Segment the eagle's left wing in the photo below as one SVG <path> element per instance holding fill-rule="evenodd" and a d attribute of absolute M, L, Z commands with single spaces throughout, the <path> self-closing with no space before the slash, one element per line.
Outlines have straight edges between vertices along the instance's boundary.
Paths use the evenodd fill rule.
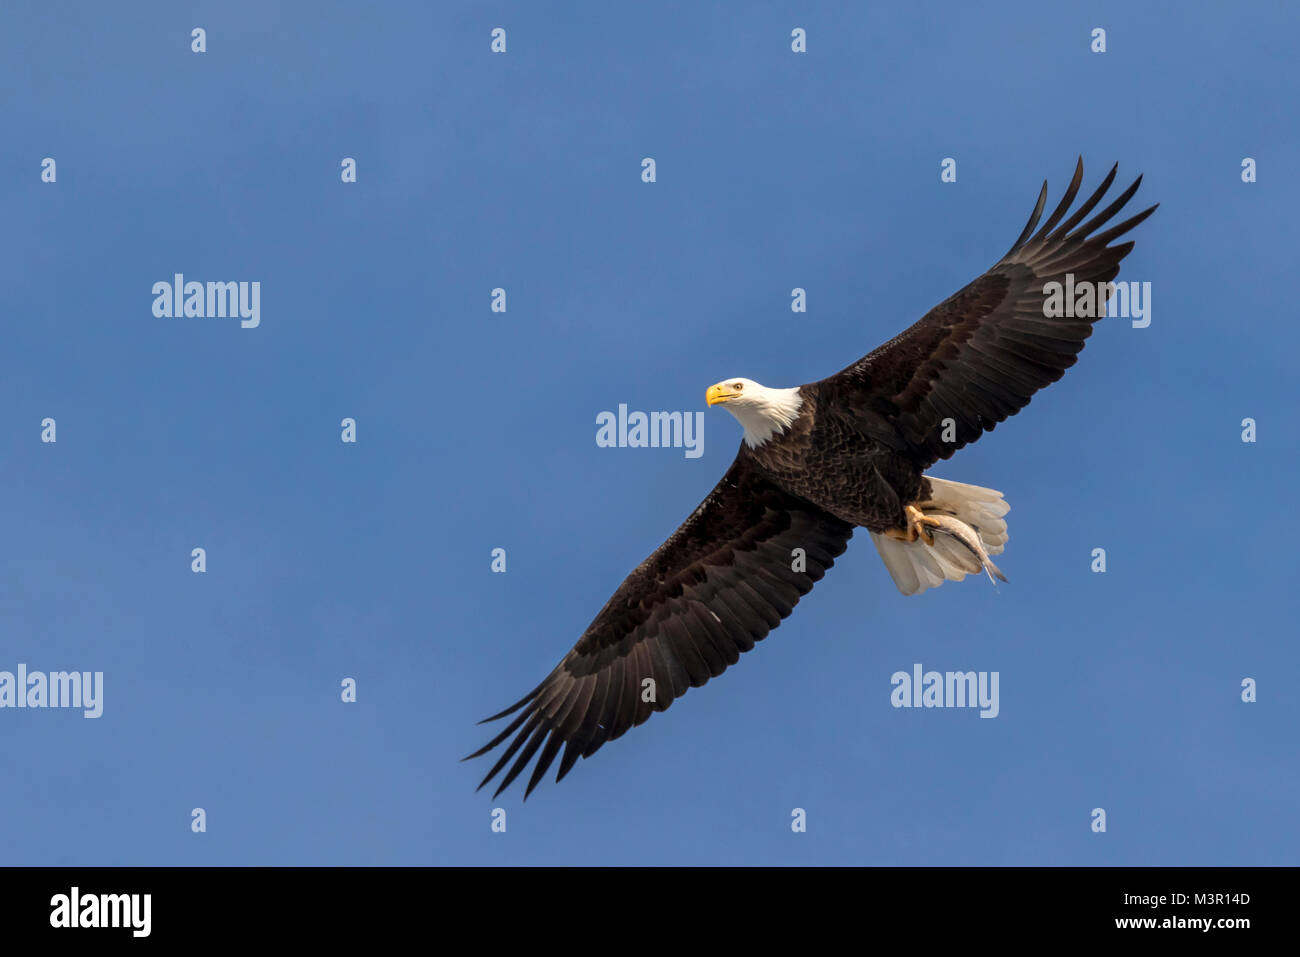
<path fill-rule="evenodd" d="M 1072 281 L 1077 286 L 1105 283 L 1118 275 L 1119 263 L 1133 247 L 1133 241 L 1108 246 L 1151 214 L 1156 205 L 1098 233 L 1137 191 L 1141 177 L 1091 220 L 1079 225 L 1105 195 L 1116 175 L 1113 167 L 1098 189 L 1068 217 L 1064 218 L 1078 192 L 1083 171 L 1081 158 L 1065 195 L 1039 231 L 1030 237 L 1043 211 L 1048 186 L 1044 183 L 1033 215 L 1011 250 L 988 271 L 932 310 L 907 330 L 843 371 L 814 384 L 830 406 L 853 411 L 863 431 L 881 443 L 911 457 L 921 469 L 949 456 L 1028 404 L 1034 392 L 1059 379 L 1075 361 L 1102 310 L 1103 297 L 1091 317 L 1048 318 L 1044 309 L 1046 283 Z M 952 438 L 944 433 L 950 419 Z"/>

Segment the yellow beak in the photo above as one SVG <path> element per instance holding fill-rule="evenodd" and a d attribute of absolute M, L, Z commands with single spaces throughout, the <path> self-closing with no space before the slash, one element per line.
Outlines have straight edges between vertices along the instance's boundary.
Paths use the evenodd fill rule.
<path fill-rule="evenodd" d="M 717 384 L 708 388 L 706 392 L 706 402 L 710 406 L 727 401 L 738 396 L 739 394 L 728 389 L 728 387 L 722 384 Z"/>

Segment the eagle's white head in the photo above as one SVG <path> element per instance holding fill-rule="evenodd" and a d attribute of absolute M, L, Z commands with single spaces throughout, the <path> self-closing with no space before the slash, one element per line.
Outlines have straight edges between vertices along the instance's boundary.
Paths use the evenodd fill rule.
<path fill-rule="evenodd" d="M 708 405 L 724 404 L 726 409 L 734 415 L 744 428 L 744 442 L 752 448 L 763 444 L 773 436 L 784 432 L 793 422 L 799 413 L 803 401 L 798 388 L 779 389 L 769 388 L 747 378 L 731 378 L 713 385 L 705 392 Z"/>

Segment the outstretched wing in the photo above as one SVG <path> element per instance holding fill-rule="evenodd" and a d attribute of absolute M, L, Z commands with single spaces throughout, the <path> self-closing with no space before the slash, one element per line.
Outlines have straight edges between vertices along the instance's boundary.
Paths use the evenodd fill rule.
<path fill-rule="evenodd" d="M 541 747 L 525 799 L 565 745 L 556 780 L 563 779 L 579 757 L 586 757 L 712 677 L 716 677 L 779 624 L 846 548 L 853 527 L 806 501 L 780 490 L 756 471 L 743 451 L 713 491 L 674 534 L 626 578 L 577 643 L 545 680 L 521 701 L 485 721 L 520 712 L 500 734 L 469 758 L 477 757 L 515 736 L 479 787 L 485 785 L 515 757 L 496 794 L 511 784 Z M 654 679 L 655 701 L 644 701 L 643 680 Z"/>
<path fill-rule="evenodd" d="M 1079 225 L 1104 197 L 1118 170 L 1114 166 L 1097 190 L 1065 219 L 1081 184 L 1083 169 L 1081 158 L 1068 188 L 1056 209 L 1033 237 L 1048 192 L 1045 181 L 1028 224 L 1009 252 L 983 275 L 928 312 L 921 320 L 847 369 L 816 384 L 825 403 L 853 412 L 864 431 L 877 441 L 911 456 L 922 469 L 946 458 L 1028 404 L 1034 392 L 1059 379 L 1075 361 L 1102 310 L 1106 289 L 1091 318 L 1045 316 L 1045 286 L 1053 281 L 1065 284 L 1070 273 L 1075 287 L 1112 281 L 1134 242 L 1107 245 L 1136 226 L 1156 209 L 1155 205 L 1099 233 L 1135 194 L 1141 177 L 1098 214 Z M 945 436 L 945 419 L 956 427 Z"/>

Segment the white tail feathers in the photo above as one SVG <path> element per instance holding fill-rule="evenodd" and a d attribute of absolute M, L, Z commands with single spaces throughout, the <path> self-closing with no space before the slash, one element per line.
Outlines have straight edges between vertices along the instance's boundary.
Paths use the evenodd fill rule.
<path fill-rule="evenodd" d="M 933 546 L 918 538 L 915 542 L 903 542 L 872 531 L 871 536 L 896 585 L 904 595 L 918 594 L 947 580 L 960 581 L 967 575 L 987 570 L 990 576 L 1004 577 L 992 562 L 975 554 L 956 537 L 941 530 L 935 532 Z M 973 528 L 986 555 L 997 555 L 1003 551 L 1008 538 L 1005 516 L 1010 508 L 1000 492 L 987 488 L 925 476 L 932 487 L 929 499 L 915 504 L 924 513 L 939 518 L 950 517 Z"/>

